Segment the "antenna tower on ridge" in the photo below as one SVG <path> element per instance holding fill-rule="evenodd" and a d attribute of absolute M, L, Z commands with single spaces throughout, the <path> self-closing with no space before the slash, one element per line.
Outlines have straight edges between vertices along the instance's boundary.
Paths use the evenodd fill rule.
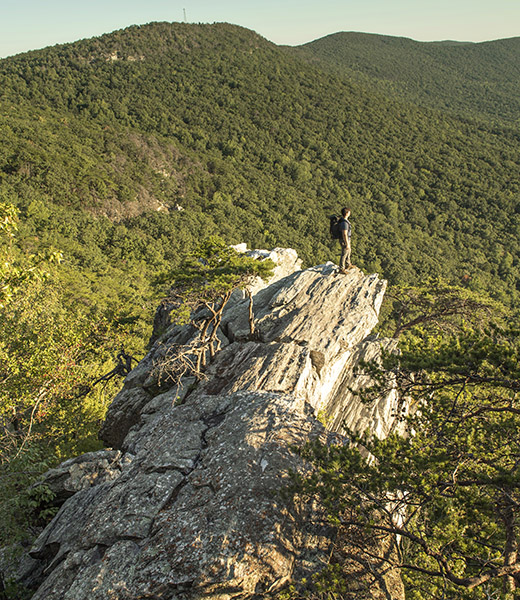
<path fill-rule="evenodd" d="M 187 19 L 186 18 L 186 10 L 187 9 L 183 8 L 184 21 L 186 24 Z"/>

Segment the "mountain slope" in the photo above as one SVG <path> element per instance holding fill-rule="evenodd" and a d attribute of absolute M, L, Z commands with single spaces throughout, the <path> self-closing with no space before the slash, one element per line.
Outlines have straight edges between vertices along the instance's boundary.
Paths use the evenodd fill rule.
<path fill-rule="evenodd" d="M 148 269 L 150 274 L 176 263 L 179 253 L 193 246 L 202 235 L 218 232 L 230 241 L 246 241 L 253 246 L 291 246 L 297 248 L 307 264 L 337 257 L 328 236 L 328 215 L 348 202 L 353 212 L 355 262 L 364 269 L 379 271 L 392 282 L 410 282 L 433 275 L 469 279 L 473 286 L 488 288 L 503 299 L 516 295 L 520 283 L 518 134 L 515 128 L 474 122 L 387 98 L 340 75 L 334 75 L 242 28 L 225 24 L 195 25 L 158 23 L 128 29 L 96 39 L 25 54 L 0 62 L 1 155 L 0 176 L 5 193 L 18 202 L 23 214 L 26 240 L 39 236 L 41 244 L 54 244 L 65 249 L 72 269 L 95 269 L 96 277 L 112 269 L 122 277 Z M 123 219 L 118 225 L 100 215 Z"/>
<path fill-rule="evenodd" d="M 425 105 L 493 120 L 500 119 L 517 124 L 520 112 L 520 37 L 480 43 L 418 42 L 405 38 L 350 32 L 341 32 L 322 38 L 300 47 L 313 57 L 367 83 L 371 82 L 379 88 Z"/>
<path fill-rule="evenodd" d="M 392 284 L 423 285 L 431 275 L 464 285 L 517 307 L 520 295 L 520 138 L 517 125 L 480 119 L 475 113 L 463 118 L 388 95 L 386 88 L 361 82 L 285 48 L 279 48 L 250 31 L 224 24 L 196 25 L 157 23 L 116 32 L 96 39 L 50 48 L 0 61 L 0 209 L 15 203 L 21 216 L 16 237 L 0 236 L 1 252 L 25 273 L 33 263 L 29 256 L 56 246 L 65 256 L 55 275 L 30 295 L 23 288 L 25 329 L 8 305 L 1 314 L 4 334 L 3 373 L 16 365 L 15 385 L 4 395 L 8 406 L 26 406 L 48 388 L 47 365 L 63 364 L 67 377 L 55 384 L 53 412 L 39 411 L 37 427 L 42 436 L 13 449 L 11 456 L 22 457 L 14 471 L 33 473 L 72 448 L 95 448 L 98 416 L 106 405 L 103 389 L 85 397 L 76 373 L 89 382 L 118 365 L 93 364 L 69 334 L 70 348 L 49 344 L 49 313 L 58 340 L 60 323 L 92 324 L 92 342 L 105 358 L 115 340 L 103 332 L 113 328 L 129 354 L 143 356 L 157 299 L 165 293 L 153 283 L 170 281 L 172 270 L 204 237 L 217 233 L 228 242 L 248 242 L 251 247 L 294 246 L 308 266 L 339 258 L 338 245 L 328 237 L 328 216 L 347 204 L 352 210 L 354 263 L 367 273 L 377 272 Z M 3 472 L 8 482 L 0 498 L 9 538 L 20 517 L 18 480 Z M 45 366 L 27 371 L 25 340 L 31 335 Z M 4 428 L 8 433 L 12 424 L 7 415 Z M 29 410 L 26 427 L 32 427 L 32 414 Z"/>

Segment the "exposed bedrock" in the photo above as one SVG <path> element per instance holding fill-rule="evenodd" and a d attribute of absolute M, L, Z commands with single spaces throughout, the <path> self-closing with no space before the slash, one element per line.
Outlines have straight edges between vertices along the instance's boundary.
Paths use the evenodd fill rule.
<path fill-rule="evenodd" d="M 344 422 L 349 428 L 370 429 L 383 437 L 396 426 L 397 398 L 392 394 L 372 406 L 362 405 L 349 390 L 364 383 L 352 373 L 360 359 L 377 357 L 381 347 L 392 344 L 372 337 L 386 283 L 353 267 L 346 275 L 336 275 L 331 264 L 294 272 L 257 291 L 254 297 L 255 337 L 249 334 L 248 299 L 236 293 L 223 316 L 221 349 L 199 383 L 192 378 L 170 389 L 159 386 L 152 368 L 171 344 L 188 342 L 194 333 L 193 327 L 169 327 L 130 375 L 109 409 L 101 436 L 117 451 L 117 476 L 95 477 L 97 485 L 86 486 L 84 477 L 29 552 L 35 564 L 46 569 L 34 600 L 95 600 L 151 598 L 248 598 L 278 590 L 291 579 L 306 576 L 328 563 L 338 532 L 310 507 L 286 501 L 278 492 L 286 486 L 289 471 L 307 468 L 289 448 L 319 436 L 324 440 L 340 440 Z M 401 590 L 394 580 L 392 598 L 400 598 Z M 372 597 L 389 597 L 378 587 Z"/>

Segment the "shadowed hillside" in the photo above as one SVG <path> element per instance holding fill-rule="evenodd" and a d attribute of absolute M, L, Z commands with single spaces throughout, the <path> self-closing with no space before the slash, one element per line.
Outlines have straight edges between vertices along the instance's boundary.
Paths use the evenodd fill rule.
<path fill-rule="evenodd" d="M 500 119 L 517 124 L 520 111 L 520 37 L 480 43 L 446 42 L 418 42 L 411 39 L 353 32 L 343 32 L 330 35 L 302 46 L 305 51 L 319 59 L 322 64 L 332 66 L 339 71 L 362 82 L 373 84 L 379 89 L 424 105 L 495 121 Z"/>

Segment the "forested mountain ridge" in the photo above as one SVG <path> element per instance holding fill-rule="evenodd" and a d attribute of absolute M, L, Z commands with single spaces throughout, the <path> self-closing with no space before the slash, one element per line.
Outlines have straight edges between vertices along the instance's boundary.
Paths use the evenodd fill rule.
<path fill-rule="evenodd" d="M 319 60 L 323 66 L 330 65 L 336 70 L 364 83 L 375 85 L 376 89 L 428 106 L 494 121 L 501 120 L 518 124 L 520 112 L 520 37 L 477 43 L 431 42 L 419 42 L 406 38 L 351 32 L 343 32 L 333 34 L 306 44 L 301 47 L 308 55 Z"/>
<path fill-rule="evenodd" d="M 162 267 L 199 236 L 199 223 L 233 241 L 244 239 L 254 246 L 290 245 L 297 248 L 308 264 L 332 257 L 326 231 L 328 213 L 347 202 L 353 205 L 356 262 L 368 270 L 378 270 L 392 281 L 410 281 L 433 273 L 456 279 L 465 274 L 509 295 L 520 280 L 516 248 L 519 235 L 518 190 L 518 134 L 516 129 L 463 120 L 380 96 L 342 76 L 332 75 L 244 29 L 224 24 L 196 25 L 158 23 L 128 29 L 98 38 L 20 55 L 0 62 L 0 104 L 2 112 L 2 163 L 0 167 L 3 189 L 21 205 L 27 228 L 87 262 L 90 250 L 101 263 L 122 259 Z M 102 213 L 129 216 L 160 205 L 186 207 L 184 212 L 149 212 L 116 225 L 87 216 Z M 78 219 L 84 222 L 79 231 L 66 234 L 51 220 L 67 219 L 69 230 Z M 54 205 L 62 207 L 51 218 L 42 216 Z"/>

